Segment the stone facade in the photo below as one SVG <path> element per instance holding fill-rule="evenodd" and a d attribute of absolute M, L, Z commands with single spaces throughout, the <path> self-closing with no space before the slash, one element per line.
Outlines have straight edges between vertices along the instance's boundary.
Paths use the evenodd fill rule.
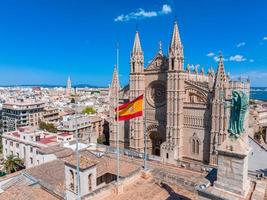
<path fill-rule="evenodd" d="M 162 161 L 175 164 L 178 160 L 191 159 L 205 163 L 217 165 L 217 147 L 225 140 L 227 133 L 230 109 L 225 106 L 225 101 L 231 98 L 231 93 L 233 89 L 243 90 L 248 95 L 250 86 L 249 80 L 241 81 L 233 81 L 225 72 L 222 55 L 220 57 L 216 74 L 211 66 L 206 75 L 203 68 L 199 72 L 197 68 L 192 71 L 189 64 L 184 68 L 184 58 L 183 47 L 178 28 L 178 24 L 175 22 L 167 56 L 163 53 L 160 42 L 159 49 L 154 58 L 145 69 L 144 64 L 144 58 L 138 31 L 136 33 L 130 60 L 130 80 L 129 85 L 120 90 L 119 99 L 120 103 L 126 102 L 135 98 L 142 94 L 145 94 L 144 109 L 144 116 L 120 123 L 120 143 L 123 147 L 138 151 L 143 153 L 144 147 L 144 132 L 148 133 L 148 152 L 153 155 L 160 156 Z M 111 129 L 115 122 L 112 111 L 115 96 L 114 88 L 116 83 L 113 75 L 113 80 L 110 89 L 110 96 L 111 104 L 110 115 Z M 113 145 L 115 140 L 115 131 L 110 132 L 110 144 Z"/>

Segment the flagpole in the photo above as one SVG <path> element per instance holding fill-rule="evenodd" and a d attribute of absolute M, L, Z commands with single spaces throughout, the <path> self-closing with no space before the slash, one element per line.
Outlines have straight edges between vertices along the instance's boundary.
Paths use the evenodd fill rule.
<path fill-rule="evenodd" d="M 76 157 L 77 161 L 76 163 L 77 179 L 77 200 L 80 200 L 81 199 L 81 195 L 80 180 L 80 157 L 79 153 L 78 138 L 78 134 L 77 119 L 77 113 L 76 108 L 77 110 L 77 103 L 75 99 L 75 107 L 76 105 L 75 114 L 75 121 L 76 125 L 75 127 L 76 143 Z"/>
<path fill-rule="evenodd" d="M 146 101 L 144 100 L 144 137 L 145 135 L 144 144 L 144 169 L 146 172 L 147 168 L 147 138 L 146 123 Z M 145 99 L 146 90 L 145 88 L 144 95 L 144 99 Z"/>
<path fill-rule="evenodd" d="M 117 120 L 117 134 L 116 143 L 117 149 L 116 153 L 117 163 L 117 187 L 119 184 L 120 175 L 119 156 L 119 149 L 120 151 L 119 146 L 119 109 L 116 110 L 117 114 L 116 112 Z M 116 54 L 117 70 L 117 74 L 119 78 L 119 45 L 117 42 L 116 49 Z M 116 97 L 117 109 L 119 105 L 119 89 L 118 87 L 116 93 L 117 99 Z M 119 83 L 118 86 L 119 88 Z"/>

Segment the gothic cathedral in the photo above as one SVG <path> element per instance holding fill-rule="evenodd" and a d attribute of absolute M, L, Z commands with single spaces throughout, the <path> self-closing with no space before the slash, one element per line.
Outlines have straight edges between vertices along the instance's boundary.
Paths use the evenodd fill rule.
<path fill-rule="evenodd" d="M 179 161 L 186 160 L 192 160 L 207 164 L 216 165 L 217 161 L 216 149 L 226 138 L 230 113 L 230 108 L 227 108 L 225 102 L 231 98 L 231 93 L 233 89 L 241 90 L 248 94 L 250 86 L 249 80 L 241 81 L 233 81 L 225 72 L 223 60 L 222 56 L 220 56 L 216 73 L 211 67 L 205 75 L 203 67 L 199 72 L 197 68 L 191 70 L 189 64 L 185 69 L 184 64 L 184 53 L 177 23 L 175 22 L 167 56 L 163 54 L 160 43 L 159 49 L 154 58 L 145 69 L 144 64 L 144 57 L 138 32 L 136 32 L 130 60 L 130 73 L 129 84 L 120 90 L 118 75 L 115 66 L 112 82 L 110 88 L 110 116 L 109 120 L 110 128 L 110 145 L 115 147 L 116 141 L 116 135 L 118 128 L 120 131 L 119 142 L 121 147 L 140 152 L 144 152 L 144 133 L 147 132 L 147 147 L 148 153 L 158 157 L 162 162 L 175 164 Z M 145 96 L 144 107 L 145 108 L 143 116 L 128 121 L 120 122 L 119 127 L 116 124 L 114 109 L 118 100 L 121 104 L 134 99 L 142 94 Z"/>

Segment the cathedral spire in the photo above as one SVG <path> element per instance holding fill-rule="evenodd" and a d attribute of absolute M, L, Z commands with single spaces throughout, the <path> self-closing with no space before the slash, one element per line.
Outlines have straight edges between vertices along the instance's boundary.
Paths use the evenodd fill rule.
<path fill-rule="evenodd" d="M 183 71 L 184 69 L 184 60 L 183 47 L 180 38 L 177 22 L 175 21 L 173 30 L 172 37 L 169 49 L 169 70 L 179 71 Z"/>
<path fill-rule="evenodd" d="M 219 60 L 216 76 L 216 86 L 220 86 L 222 82 L 223 83 L 226 79 L 226 75 L 224 66 L 222 53 L 221 52 L 219 56 Z"/>
<path fill-rule="evenodd" d="M 141 46 L 139 35 L 138 31 L 136 31 L 134 42 L 133 48 L 132 50 L 130 62 L 131 64 L 131 68 L 130 72 L 133 73 L 143 73 L 144 69 L 144 58 Z"/>
<path fill-rule="evenodd" d="M 119 84 L 119 80 L 117 71 L 117 67 L 115 64 L 114 68 L 112 80 L 111 87 L 115 88 L 115 87 L 119 88 L 120 87 Z"/>
<path fill-rule="evenodd" d="M 136 31 L 134 43 L 132 52 L 133 54 L 138 53 L 142 53 L 142 50 L 140 42 L 139 35 L 138 31 Z"/>
<path fill-rule="evenodd" d="M 174 23 L 173 34 L 172 32 L 172 37 L 170 45 L 171 50 L 172 49 L 176 49 L 180 47 L 181 45 L 181 43 L 179 31 L 177 21 L 175 21 Z"/>

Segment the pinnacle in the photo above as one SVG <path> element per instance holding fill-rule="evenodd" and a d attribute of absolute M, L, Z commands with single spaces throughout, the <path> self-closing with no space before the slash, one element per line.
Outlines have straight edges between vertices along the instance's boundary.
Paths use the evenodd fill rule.
<path fill-rule="evenodd" d="M 179 35 L 178 25 L 176 21 L 174 23 L 173 33 L 172 34 L 172 38 L 170 46 L 170 48 L 174 48 L 175 49 L 179 47 L 180 45 L 181 47 L 180 33 Z"/>
<path fill-rule="evenodd" d="M 136 31 L 134 43 L 132 53 L 142 53 L 142 48 L 141 47 L 139 35 L 138 31 Z"/>
<path fill-rule="evenodd" d="M 119 86 L 119 80 L 117 71 L 117 67 L 118 66 L 114 65 L 114 68 L 112 81 L 111 86 L 114 87 Z"/>

